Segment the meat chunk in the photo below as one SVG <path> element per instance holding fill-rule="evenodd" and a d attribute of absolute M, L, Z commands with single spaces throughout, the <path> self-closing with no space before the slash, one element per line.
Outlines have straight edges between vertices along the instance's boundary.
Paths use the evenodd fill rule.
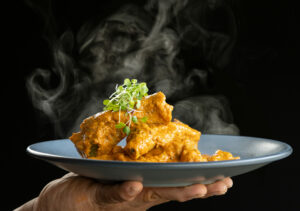
<path fill-rule="evenodd" d="M 172 120 L 172 116 L 173 106 L 166 103 L 166 99 L 165 95 L 161 92 L 160 92 L 155 93 L 155 94 L 144 97 L 142 101 L 141 100 L 141 105 L 139 109 L 133 114 L 139 118 L 147 117 L 147 123 L 167 123 L 171 121 Z"/>
<path fill-rule="evenodd" d="M 126 111 L 105 111 L 87 118 L 83 122 L 80 126 L 80 132 L 73 133 L 70 139 L 80 151 L 84 152 L 87 157 L 94 157 L 105 154 L 109 154 L 115 145 L 116 146 L 124 137 L 125 139 L 126 135 L 122 130 L 115 127 L 120 121 L 125 123 L 129 121 L 130 117 Z M 131 115 L 135 115 L 138 119 L 147 118 L 147 123 L 166 123 L 172 120 L 172 113 L 173 107 L 165 102 L 166 98 L 162 92 L 158 92 L 158 93 L 145 97 L 141 101 L 141 105 L 138 110 L 134 111 Z M 131 127 L 134 127 L 134 124 L 131 124 Z"/>
<path fill-rule="evenodd" d="M 176 145 L 180 152 L 181 152 L 183 146 L 189 146 L 189 148 L 197 148 L 197 144 L 200 138 L 200 132 L 177 120 L 174 122 L 170 122 L 166 124 L 144 123 L 135 125 L 131 133 L 127 138 L 127 144 L 125 148 L 126 153 L 133 159 L 137 159 L 141 156 L 147 153 L 156 147 L 164 147 L 167 151 L 167 148 L 171 148 L 176 142 Z M 174 152 L 178 150 L 168 150 Z M 179 155 L 175 153 L 173 157 Z"/>
<path fill-rule="evenodd" d="M 74 143 L 77 148 L 85 153 L 87 157 L 94 157 L 100 154 L 106 154 L 111 151 L 114 146 L 119 143 L 119 141 L 126 137 L 126 134 L 121 130 L 115 128 L 115 126 L 119 121 L 119 117 L 121 121 L 126 122 L 129 117 L 122 111 L 119 115 L 119 112 L 105 111 L 92 116 L 87 118 L 83 122 L 80 126 L 80 132 L 74 133 L 69 139 Z"/>

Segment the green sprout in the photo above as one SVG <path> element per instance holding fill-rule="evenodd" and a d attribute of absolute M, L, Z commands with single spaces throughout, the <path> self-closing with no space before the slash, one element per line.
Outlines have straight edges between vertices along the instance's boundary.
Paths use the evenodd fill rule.
<path fill-rule="evenodd" d="M 120 117 L 119 119 L 119 123 L 114 126 L 118 129 L 123 129 L 123 131 L 127 136 L 130 132 L 130 128 L 131 122 L 138 123 L 138 120 L 136 116 L 131 117 L 131 113 L 140 108 L 142 98 L 148 95 L 148 88 L 145 82 L 139 83 L 138 83 L 137 79 L 133 79 L 131 80 L 127 78 L 124 81 L 123 85 L 118 86 L 117 84 L 116 89 L 116 91 L 108 98 L 110 99 L 105 99 L 103 102 L 105 112 L 106 111 L 114 111 L 114 112 L 118 111 L 120 115 L 121 110 L 122 111 L 126 111 L 126 114 L 130 116 L 128 122 L 126 123 L 120 122 Z M 145 117 L 141 119 L 142 122 L 146 122 Z"/>

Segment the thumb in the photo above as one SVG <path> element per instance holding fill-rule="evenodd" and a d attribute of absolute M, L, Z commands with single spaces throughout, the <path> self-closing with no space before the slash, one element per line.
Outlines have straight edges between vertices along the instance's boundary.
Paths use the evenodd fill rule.
<path fill-rule="evenodd" d="M 132 200 L 142 191 L 143 187 L 142 183 L 141 182 L 133 181 L 129 181 L 119 184 L 109 185 L 99 184 L 96 189 L 95 193 L 95 197 L 96 203 L 100 205 L 107 204 L 118 203 Z"/>

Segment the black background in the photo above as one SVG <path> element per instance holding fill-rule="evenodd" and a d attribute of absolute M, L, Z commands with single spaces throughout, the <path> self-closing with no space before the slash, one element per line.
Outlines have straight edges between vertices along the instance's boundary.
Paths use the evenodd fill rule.
<path fill-rule="evenodd" d="M 229 100 L 236 124 L 240 129 L 242 135 L 269 138 L 283 141 L 291 145 L 294 150 L 293 154 L 287 158 L 250 173 L 233 178 L 235 184 L 226 195 L 200 200 L 194 200 L 183 203 L 172 202 L 152 208 L 150 210 L 195 210 L 204 209 L 215 210 L 220 209 L 229 210 L 283 210 L 294 211 L 299 209 L 298 193 L 299 185 L 297 180 L 300 168 L 298 151 L 299 147 L 299 93 L 297 89 L 299 83 L 298 70 L 298 43 L 296 31 L 299 26 L 296 20 L 296 5 L 288 1 L 236 1 L 234 11 L 238 15 L 239 27 L 238 41 L 234 59 L 226 69 L 214 76 L 216 93 L 225 95 Z M 51 65 L 49 48 L 44 36 L 45 32 L 45 23 L 38 11 L 32 9 L 24 2 L 20 1 L 11 7 L 11 16 L 7 18 L 8 27 L 5 32 L 10 38 L 2 42 L 8 42 L 10 49 L 7 53 L 9 65 L 2 69 L 2 86 L 3 122 L 5 126 L 3 133 L 2 162 L 5 167 L 0 171 L 4 178 L 2 186 L 4 195 L 4 210 L 10 210 L 37 196 L 45 184 L 54 179 L 64 175 L 64 171 L 44 162 L 28 156 L 25 151 L 27 146 L 38 141 L 50 140 L 55 138 L 51 124 L 44 118 L 40 118 L 40 113 L 33 108 L 25 86 L 26 79 L 33 70 L 40 67 L 46 68 Z M 142 5 L 144 1 L 118 1 L 53 1 L 52 6 L 54 10 L 54 20 L 57 24 L 56 32 L 59 34 L 69 28 L 76 29 L 95 14 L 105 17 L 115 11 L 123 4 L 130 2 Z"/>

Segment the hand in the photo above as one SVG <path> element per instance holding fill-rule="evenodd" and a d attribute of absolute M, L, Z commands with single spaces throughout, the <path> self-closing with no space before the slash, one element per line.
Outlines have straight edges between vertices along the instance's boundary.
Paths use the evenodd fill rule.
<path fill-rule="evenodd" d="M 147 187 L 143 187 L 142 182 L 133 181 L 129 181 L 118 184 L 110 185 L 98 183 L 99 182 L 70 173 L 61 178 L 53 181 L 46 185 L 38 197 L 32 202 L 33 209 L 29 209 L 27 210 L 41 211 L 39 210 L 46 211 L 61 210 L 68 211 L 79 211 L 83 210 L 87 211 L 110 210 L 108 211 L 121 210 L 145 210 L 153 206 L 173 200 L 181 202 L 187 201 L 196 198 L 206 198 L 215 195 L 221 195 L 226 193 L 226 192 L 233 184 L 232 180 L 229 177 L 208 185 L 199 184 L 183 187 L 161 187 L 157 188 Z"/>

